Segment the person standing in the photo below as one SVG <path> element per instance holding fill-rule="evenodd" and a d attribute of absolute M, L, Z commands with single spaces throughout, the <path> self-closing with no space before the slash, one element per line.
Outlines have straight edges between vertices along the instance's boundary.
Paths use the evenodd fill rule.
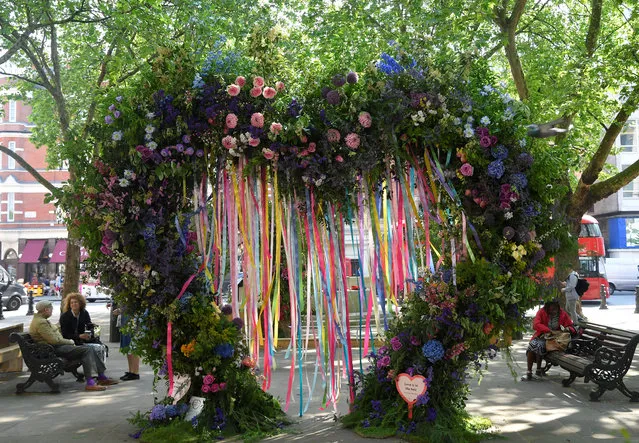
<path fill-rule="evenodd" d="M 120 331 L 120 352 L 125 353 L 127 357 L 128 369 L 122 377 L 119 379 L 123 381 L 139 380 L 140 378 L 139 372 L 140 362 L 140 357 L 132 353 L 132 339 L 130 334 L 126 334 Z M 120 308 L 113 309 L 113 314 L 118 315 L 117 326 L 120 328 L 127 323 L 128 319 L 122 312 Z"/>
<path fill-rule="evenodd" d="M 579 277 L 576 271 L 571 267 L 568 277 L 565 282 L 565 287 L 562 291 L 565 293 L 566 303 L 566 310 L 575 324 L 579 322 L 579 320 L 576 309 L 577 309 L 577 304 L 579 300 L 579 296 L 576 290 L 576 288 Z"/>

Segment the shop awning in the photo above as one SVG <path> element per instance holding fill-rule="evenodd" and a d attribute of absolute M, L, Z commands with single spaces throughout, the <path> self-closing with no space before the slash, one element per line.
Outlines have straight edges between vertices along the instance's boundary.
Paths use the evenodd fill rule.
<path fill-rule="evenodd" d="M 47 240 L 28 240 L 23 250 L 20 258 L 18 262 L 21 263 L 38 263 L 39 261 L 42 250 Z"/>
<path fill-rule="evenodd" d="M 67 241 L 63 239 L 57 241 L 54 250 L 50 259 L 48 263 L 65 263 L 66 259 Z"/>

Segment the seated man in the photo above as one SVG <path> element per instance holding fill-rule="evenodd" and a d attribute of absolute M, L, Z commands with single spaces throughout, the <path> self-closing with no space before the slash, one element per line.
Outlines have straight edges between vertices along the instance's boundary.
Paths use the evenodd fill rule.
<path fill-rule="evenodd" d="M 119 383 L 109 378 L 104 374 L 106 367 L 96 354 L 95 349 L 84 345 L 76 346 L 73 340 L 64 338 L 57 327 L 51 324 L 48 319 L 52 315 L 53 309 L 52 303 L 48 301 L 39 301 L 36 306 L 37 313 L 34 316 L 29 329 L 29 332 L 34 341 L 38 343 L 47 343 L 53 346 L 55 354 L 70 360 L 81 360 L 86 380 L 86 385 L 85 390 L 90 391 L 104 391 L 106 386 Z M 98 375 L 97 381 L 91 376 L 94 367 Z"/>

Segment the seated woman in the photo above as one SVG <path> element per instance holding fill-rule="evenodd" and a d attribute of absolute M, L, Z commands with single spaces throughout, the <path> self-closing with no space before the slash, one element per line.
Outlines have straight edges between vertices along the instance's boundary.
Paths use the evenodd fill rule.
<path fill-rule="evenodd" d="M 543 376 L 541 368 L 542 357 L 546 354 L 546 341 L 544 335 L 553 331 L 559 331 L 563 328 L 567 328 L 571 334 L 575 334 L 576 332 L 573 326 L 573 322 L 567 312 L 561 309 L 558 301 L 553 300 L 546 303 L 537 313 L 533 321 L 533 325 L 534 333 L 526 351 L 527 359 L 527 372 L 526 379 L 530 381 L 533 377 L 532 370 L 533 362 L 537 362 L 536 376 Z"/>
<path fill-rule="evenodd" d="M 89 314 L 86 310 L 86 299 L 81 293 L 69 293 L 63 302 L 62 309 L 62 313 L 60 317 L 60 328 L 63 337 L 74 341 L 76 345 L 81 345 L 91 341 L 92 337 L 90 332 L 88 333 L 86 328 L 87 324 L 91 324 L 91 319 Z"/>

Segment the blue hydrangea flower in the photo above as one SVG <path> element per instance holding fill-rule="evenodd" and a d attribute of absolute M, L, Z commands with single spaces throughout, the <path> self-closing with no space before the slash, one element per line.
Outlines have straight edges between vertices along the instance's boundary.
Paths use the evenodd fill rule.
<path fill-rule="evenodd" d="M 500 160 L 495 160 L 488 165 L 487 171 L 488 175 L 496 179 L 500 179 L 503 175 L 505 171 L 504 163 Z"/>
<path fill-rule="evenodd" d="M 514 186 L 519 190 L 525 189 L 528 183 L 526 175 L 522 173 L 515 173 L 510 177 L 510 181 L 513 186 Z"/>
<path fill-rule="evenodd" d="M 232 357 L 234 353 L 234 349 L 232 345 L 228 343 L 218 345 L 214 347 L 214 352 L 219 355 L 223 358 L 228 358 Z"/>
<path fill-rule="evenodd" d="M 434 363 L 439 360 L 443 358 L 445 351 L 442 343 L 437 340 L 429 340 L 422 348 L 423 355 L 432 363 Z"/>
<path fill-rule="evenodd" d="M 496 145 L 498 146 L 494 146 L 491 150 L 491 153 L 492 157 L 498 160 L 503 160 L 507 158 L 508 156 L 508 150 L 505 146 L 501 145 Z"/>
<path fill-rule="evenodd" d="M 156 405 L 152 408 L 149 419 L 153 421 L 156 420 L 164 420 L 166 417 L 166 413 L 165 406 L 160 404 Z"/>

